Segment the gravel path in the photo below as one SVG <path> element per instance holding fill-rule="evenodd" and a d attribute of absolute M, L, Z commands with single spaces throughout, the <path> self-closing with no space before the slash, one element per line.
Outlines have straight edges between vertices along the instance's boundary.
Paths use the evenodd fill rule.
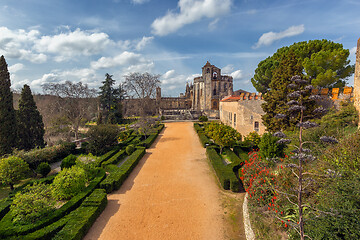
<path fill-rule="evenodd" d="M 167 123 L 163 132 L 146 154 L 120 189 L 113 193 L 108 195 L 108 206 L 96 221 L 84 239 L 88 240 L 101 239 L 124 239 L 128 240 L 147 239 L 162 240 L 179 239 L 188 240 L 195 239 L 218 240 L 224 239 L 224 233 L 225 229 L 220 198 L 220 190 L 213 176 L 206 159 L 205 150 L 200 144 L 191 122 L 179 122 L 175 123 Z"/>

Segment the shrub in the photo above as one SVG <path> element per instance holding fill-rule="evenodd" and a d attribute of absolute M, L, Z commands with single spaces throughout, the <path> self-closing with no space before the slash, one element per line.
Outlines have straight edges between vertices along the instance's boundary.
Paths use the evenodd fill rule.
<path fill-rule="evenodd" d="M 68 155 L 66 158 L 65 157 L 62 161 L 60 166 L 62 171 L 65 168 L 70 168 L 76 164 L 76 162 L 77 156 L 76 156 L 72 154 Z"/>
<path fill-rule="evenodd" d="M 69 199 L 77 194 L 82 191 L 85 187 L 86 179 L 86 175 L 84 169 L 81 168 L 76 166 L 72 166 L 74 167 L 63 169 L 55 178 L 53 182 L 51 191 L 54 198 L 59 200 L 68 199 Z"/>
<path fill-rule="evenodd" d="M 24 224 L 29 224 L 34 222 L 46 215 L 54 209 L 55 201 L 51 199 L 51 192 L 48 185 L 37 183 L 35 182 L 32 186 L 28 185 L 23 192 L 18 192 L 13 199 L 13 201 L 10 208 L 10 212 L 13 218 L 13 223 Z"/>
<path fill-rule="evenodd" d="M 127 149 L 125 150 L 128 156 L 129 155 L 130 156 L 134 151 L 135 149 L 133 145 L 129 145 L 125 148 Z"/>
<path fill-rule="evenodd" d="M 102 124 L 97 126 L 92 126 L 88 132 L 89 142 L 89 150 L 92 154 L 99 155 L 103 154 L 107 152 L 109 148 L 117 144 L 117 137 L 120 131 L 117 125 Z"/>
<path fill-rule="evenodd" d="M 270 165 L 274 162 L 270 160 L 273 158 L 282 157 L 283 157 L 284 153 L 285 145 L 276 143 L 280 139 L 270 134 L 272 133 L 264 133 L 259 144 L 260 154 L 263 160 L 264 160 Z"/>
<path fill-rule="evenodd" d="M 21 158 L 13 156 L 11 156 L 7 158 L 0 159 L 0 181 L 1 183 L 9 185 L 11 190 L 15 189 L 14 188 L 13 185 L 18 181 L 25 177 L 28 172 L 30 171 L 29 166 L 26 162 L 21 159 Z"/>
<path fill-rule="evenodd" d="M 208 121 L 208 117 L 203 115 L 204 116 L 200 116 L 199 119 L 200 122 L 207 122 Z"/>
<path fill-rule="evenodd" d="M 161 116 L 161 118 L 160 118 L 162 121 L 166 119 L 165 116 Z"/>
<path fill-rule="evenodd" d="M 253 145 L 258 146 L 261 140 L 261 136 L 255 131 L 251 132 L 243 139 L 246 141 L 248 141 L 252 143 Z"/>
<path fill-rule="evenodd" d="M 49 172 L 50 174 L 51 169 L 50 165 L 46 162 L 41 162 L 43 163 L 40 163 L 36 170 L 37 172 L 38 173 L 42 175 L 42 177 L 46 177 L 48 174 Z"/>
<path fill-rule="evenodd" d="M 126 179 L 137 164 L 144 155 L 145 153 L 145 148 L 138 148 L 137 150 L 133 152 L 133 154 L 129 156 L 125 163 L 124 163 L 119 167 L 112 165 L 107 166 L 107 168 L 110 172 L 110 173 L 106 178 L 105 180 L 100 183 L 100 187 L 106 190 L 107 194 L 115 190 L 119 189 L 122 184 Z"/>
<path fill-rule="evenodd" d="M 121 150 L 109 159 L 103 162 L 102 162 L 101 166 L 104 167 L 107 165 L 112 164 L 117 164 L 120 160 L 124 158 L 126 154 L 126 151 L 125 150 Z"/>

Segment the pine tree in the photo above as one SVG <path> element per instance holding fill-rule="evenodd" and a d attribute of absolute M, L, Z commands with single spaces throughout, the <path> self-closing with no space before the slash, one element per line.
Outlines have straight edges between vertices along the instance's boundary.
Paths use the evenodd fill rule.
<path fill-rule="evenodd" d="M 45 132 L 42 117 L 37 109 L 37 107 L 33 97 L 29 85 L 24 85 L 21 93 L 21 97 L 19 101 L 19 109 L 17 113 L 18 135 L 18 148 L 21 149 L 29 150 L 36 147 L 44 147 L 45 145 L 43 136 Z"/>
<path fill-rule="evenodd" d="M 121 100 L 123 100 L 124 91 L 121 85 L 120 84 L 119 88 L 114 88 L 113 85 L 115 84 L 115 80 L 112 79 L 112 75 L 106 73 L 106 77 L 105 81 L 101 82 L 104 84 L 100 88 L 100 92 L 99 97 L 101 106 L 104 112 L 106 122 L 108 122 L 109 115 L 113 119 L 110 121 L 114 121 L 118 123 L 121 121 L 122 117 L 122 113 Z"/>
<path fill-rule="evenodd" d="M 265 113 L 262 117 L 263 122 L 266 127 L 268 131 L 273 132 L 288 128 L 293 126 L 292 120 L 289 118 L 280 119 L 274 117 L 278 114 L 286 114 L 288 109 L 287 100 L 287 96 L 292 90 L 287 87 L 291 82 L 291 77 L 295 75 L 301 75 L 302 68 L 297 59 L 293 51 L 290 51 L 285 54 L 281 60 L 279 66 L 274 70 L 272 79 L 270 85 L 271 90 L 264 95 L 265 102 L 262 106 Z"/>
<path fill-rule="evenodd" d="M 12 93 L 10 89 L 11 84 L 10 79 L 10 75 L 7 68 L 7 64 L 3 55 L 0 58 L 0 155 L 6 154 L 12 152 L 12 148 L 16 146 L 16 122 L 15 111 L 13 105 L 13 97 Z"/>

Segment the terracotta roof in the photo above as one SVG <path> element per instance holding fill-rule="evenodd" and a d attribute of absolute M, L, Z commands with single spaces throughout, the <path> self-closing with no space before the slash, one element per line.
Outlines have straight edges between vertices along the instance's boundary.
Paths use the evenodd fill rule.
<path fill-rule="evenodd" d="M 221 102 L 227 102 L 236 101 L 240 100 L 240 96 L 231 96 L 227 97 L 221 100 Z"/>

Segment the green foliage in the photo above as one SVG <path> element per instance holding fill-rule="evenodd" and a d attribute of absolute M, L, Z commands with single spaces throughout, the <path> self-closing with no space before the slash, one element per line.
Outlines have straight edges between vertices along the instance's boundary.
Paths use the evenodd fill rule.
<path fill-rule="evenodd" d="M 53 182 L 51 191 L 54 198 L 59 200 L 68 199 L 69 199 L 77 194 L 82 191 L 85 187 L 86 179 L 86 175 L 84 169 L 81 168 L 76 166 L 72 166 L 74 167 L 63 169 L 55 178 Z"/>
<path fill-rule="evenodd" d="M 349 126 L 357 126 L 359 120 L 359 116 L 357 111 L 352 102 L 342 102 L 339 110 L 333 109 L 331 109 L 329 113 L 322 117 L 321 122 L 322 123 L 320 123 L 322 127 L 331 129 L 332 128 L 343 128 Z"/>
<path fill-rule="evenodd" d="M 165 116 L 161 116 L 161 118 L 160 118 L 162 121 L 166 119 Z"/>
<path fill-rule="evenodd" d="M 39 219 L 49 214 L 53 210 L 55 205 L 55 201 L 51 197 L 51 192 L 48 186 L 49 185 L 41 184 L 35 182 L 33 185 L 29 185 L 25 188 L 23 192 L 18 192 L 13 199 L 13 201 L 10 208 L 10 212 L 13 218 L 13 222 L 16 224 L 28 224 L 36 222 Z"/>
<path fill-rule="evenodd" d="M 133 153 L 135 149 L 133 145 L 131 145 L 131 144 L 127 146 L 125 150 L 128 156 L 129 156 Z"/>
<path fill-rule="evenodd" d="M 117 144 L 117 137 L 120 131 L 119 128 L 115 125 L 102 124 L 97 126 L 92 126 L 89 130 L 87 134 L 89 138 L 89 150 L 92 154 L 99 155 L 106 153 L 111 147 Z"/>
<path fill-rule="evenodd" d="M 79 208 L 74 211 L 67 216 L 68 220 L 66 224 L 52 239 L 56 240 L 57 239 L 65 239 L 67 240 L 82 239 L 85 235 L 97 218 L 105 208 L 107 204 L 107 195 L 103 189 L 96 189 L 90 196 L 86 198 Z"/>
<path fill-rule="evenodd" d="M 10 87 L 11 87 L 10 76 L 4 56 L 1 56 L 0 59 L 0 156 L 11 153 L 14 146 L 15 148 L 16 138 L 16 133 L 17 131 L 15 111 L 13 107 L 13 98 L 12 93 Z"/>
<path fill-rule="evenodd" d="M 261 140 L 261 136 L 255 131 L 251 132 L 243 139 L 246 141 L 247 141 L 251 142 L 254 146 L 258 146 Z"/>
<path fill-rule="evenodd" d="M 205 131 L 206 135 L 213 139 L 215 143 L 219 145 L 221 148 L 221 152 L 224 147 L 231 147 L 235 145 L 238 141 L 241 141 L 241 134 L 231 127 L 226 125 L 217 123 L 215 122 L 211 122 L 211 123 L 206 125 L 205 127 Z"/>
<path fill-rule="evenodd" d="M 199 121 L 202 122 L 207 122 L 208 121 L 208 117 L 203 115 L 199 117 Z"/>
<path fill-rule="evenodd" d="M 260 62 L 254 76 L 251 80 L 253 85 L 258 92 L 266 93 L 272 88 L 270 85 L 274 76 L 274 72 L 283 65 L 280 62 L 289 56 L 289 52 L 293 52 L 295 56 L 298 65 L 300 69 L 299 73 L 303 73 L 312 79 L 311 84 L 320 87 L 342 87 L 345 83 L 344 79 L 352 75 L 354 71 L 354 67 L 348 64 L 351 62 L 348 59 L 350 53 L 348 49 L 343 49 L 343 45 L 327 40 L 311 40 L 309 41 L 299 42 L 287 47 L 282 47 L 272 56 Z M 285 71 L 284 74 L 288 74 Z"/>
<path fill-rule="evenodd" d="M 0 162 L 0 181 L 1 183 L 9 185 L 12 191 L 14 189 L 13 185 L 18 181 L 25 177 L 28 172 L 30 171 L 29 166 L 25 161 L 18 157 L 13 156 L 9 156 L 11 157 L 1 159 Z"/>
<path fill-rule="evenodd" d="M 133 170 L 145 153 L 145 148 L 139 148 L 134 151 L 132 155 L 130 155 L 128 159 L 119 167 L 112 165 L 107 166 L 107 168 L 110 173 L 106 178 L 105 180 L 101 182 L 100 187 L 101 188 L 105 189 L 107 193 L 109 193 L 115 190 L 119 189 L 122 184 L 130 174 L 132 170 Z"/>
<path fill-rule="evenodd" d="M 51 169 L 50 165 L 46 162 L 41 162 L 43 163 L 40 163 L 36 170 L 36 172 L 42 175 L 42 177 L 45 177 L 50 173 Z"/>
<path fill-rule="evenodd" d="M 76 156 L 72 154 L 69 155 L 63 159 L 60 165 L 61 169 L 62 170 L 66 168 L 70 168 L 76 164 L 76 162 L 77 156 Z"/>
<path fill-rule="evenodd" d="M 75 143 L 72 143 L 66 142 L 61 144 L 50 147 L 48 147 L 41 149 L 34 149 L 28 152 L 22 151 L 15 152 L 14 155 L 21 158 L 29 164 L 31 168 L 36 168 L 37 165 L 42 162 L 49 162 L 49 163 L 58 161 L 63 158 L 75 151 L 76 147 Z"/>
<path fill-rule="evenodd" d="M 43 148 L 45 145 L 44 139 L 43 137 L 45 132 L 42 117 L 37 109 L 37 107 L 33 97 L 29 86 L 24 84 L 19 102 L 19 109 L 17 112 L 17 121 L 18 129 L 17 127 L 18 141 L 18 148 L 28 150 L 32 149 L 36 147 Z"/>
<path fill-rule="evenodd" d="M 101 165 L 103 168 L 107 165 L 114 164 L 116 164 L 121 160 L 127 155 L 125 150 L 122 150 L 118 152 L 117 153 L 107 160 L 102 162 Z"/>
<path fill-rule="evenodd" d="M 287 87 L 291 82 L 292 84 L 291 78 L 296 75 L 302 75 L 301 66 L 298 62 L 294 52 L 293 51 L 289 51 L 285 58 L 280 59 L 280 64 L 274 71 L 270 85 L 270 89 L 264 96 L 265 103 L 262 104 L 262 107 L 265 113 L 262 117 L 263 123 L 266 127 L 268 131 L 273 132 L 294 127 L 294 126 L 297 121 L 298 117 L 294 118 L 287 117 L 283 119 L 276 118 L 275 116 L 278 114 L 282 114 L 287 115 L 289 106 L 287 104 L 288 100 L 287 95 L 294 90 Z"/>
<path fill-rule="evenodd" d="M 95 175 L 97 171 L 96 168 L 101 165 L 101 157 L 98 157 L 94 156 L 90 153 L 86 155 L 85 154 L 81 154 L 81 155 L 77 157 L 76 162 L 76 166 L 82 168 L 85 172 L 85 178 L 87 181 L 91 180 L 94 175 Z"/>
<path fill-rule="evenodd" d="M 263 160 L 264 160 L 269 164 L 271 165 L 272 163 L 271 159 L 274 158 L 283 157 L 284 155 L 284 150 L 286 146 L 282 144 L 278 144 L 277 141 L 280 139 L 270 134 L 272 133 L 264 133 L 261 138 L 261 140 L 259 144 L 260 154 Z"/>
<path fill-rule="evenodd" d="M 305 226 L 305 229 L 308 235 L 315 239 L 343 239 L 347 240 L 356 239 L 360 239 L 360 224 L 359 226 L 360 218 L 360 180 L 359 175 L 352 175 L 352 178 L 331 178 L 326 181 L 323 188 L 321 188 L 317 195 L 318 207 L 320 210 L 331 214 L 319 214 L 315 217 L 310 219 Z"/>

